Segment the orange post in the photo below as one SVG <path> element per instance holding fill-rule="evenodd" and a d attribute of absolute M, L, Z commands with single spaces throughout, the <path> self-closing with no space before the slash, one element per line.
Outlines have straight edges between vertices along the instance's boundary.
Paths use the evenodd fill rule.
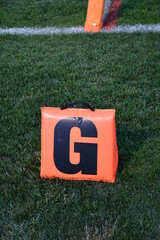
<path fill-rule="evenodd" d="M 85 26 L 85 31 L 88 32 L 97 32 L 101 30 L 103 23 L 103 14 L 104 10 L 105 0 L 89 0 L 87 14 Z"/>

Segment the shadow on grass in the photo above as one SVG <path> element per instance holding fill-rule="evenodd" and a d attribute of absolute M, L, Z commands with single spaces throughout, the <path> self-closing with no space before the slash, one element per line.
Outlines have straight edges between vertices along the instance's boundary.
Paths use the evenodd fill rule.
<path fill-rule="evenodd" d="M 147 138 L 150 137 L 150 133 L 148 131 L 134 127 L 132 127 L 128 124 L 122 124 L 117 126 L 117 140 L 119 155 L 119 159 L 118 172 L 121 174 L 124 168 L 131 162 L 134 157 L 136 153 L 139 149 L 144 143 Z"/>

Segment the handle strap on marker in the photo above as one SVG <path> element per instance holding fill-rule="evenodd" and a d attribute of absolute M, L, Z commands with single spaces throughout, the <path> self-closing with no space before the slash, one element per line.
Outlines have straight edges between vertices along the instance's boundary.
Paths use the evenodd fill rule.
<path fill-rule="evenodd" d="M 91 106 L 89 103 L 82 101 L 75 101 L 73 102 L 68 104 L 63 107 L 61 107 L 61 110 L 63 110 L 67 108 L 69 108 L 73 106 L 78 104 L 82 104 L 89 108 L 91 111 L 95 111 L 96 110 L 92 107 Z"/>

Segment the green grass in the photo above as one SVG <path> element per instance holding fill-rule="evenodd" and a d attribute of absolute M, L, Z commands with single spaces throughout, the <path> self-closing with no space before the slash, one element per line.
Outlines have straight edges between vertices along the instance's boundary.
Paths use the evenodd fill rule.
<path fill-rule="evenodd" d="M 155 24 L 160 22 L 160 5 L 159 0 L 122 0 L 122 5 L 120 9 L 119 24 L 132 24 L 130 25 L 139 24 Z"/>
<path fill-rule="evenodd" d="M 0 204 L 1 208 L 0 229 L 2 239 L 120 239 L 158 239 L 160 235 L 160 213 L 159 209 L 160 193 L 160 144 L 159 135 L 160 131 L 159 122 L 160 118 L 159 103 L 160 73 L 159 69 L 160 49 L 160 41 L 159 34 L 108 34 L 100 34 L 89 35 L 23 37 L 13 36 L 1 36 L 1 87 L 0 91 L 1 97 L 1 163 L 1 191 Z M 115 184 L 88 182 L 80 182 L 57 180 L 46 180 L 40 179 L 40 135 L 41 121 L 40 106 L 60 106 L 76 99 L 82 99 L 89 102 L 97 108 L 115 108 L 119 154 L 119 164 L 117 178 Z"/>
<path fill-rule="evenodd" d="M 66 26 L 71 26 L 84 25 L 86 16 L 88 1 L 86 0 L 31 0 L 33 1 L 25 0 L 17 0 L 13 1 L 9 0 L 0 0 L 0 25 L 4 27 L 32 27 L 59 26 L 59 27 Z"/>
<path fill-rule="evenodd" d="M 160 137 L 160 109 L 159 102 L 160 80 L 160 41 L 159 34 L 100 34 L 85 35 L 23 37 L 25 36 L 1 36 L 0 44 L 1 48 L 0 103 L 1 108 L 0 169 L 1 194 L 0 199 L 0 229 L 1 239 L 65 239 L 102 239 L 134 239 L 160 239 L 160 213 L 159 209 L 160 195 Z M 61 106 L 76 99 L 80 99 L 90 102 L 95 108 L 115 108 L 119 157 L 119 163 L 116 184 L 77 181 L 45 180 L 40 178 L 40 156 L 41 120 L 40 107 L 45 106 Z M 49 26 L 71 26 L 84 25 L 87 8 L 87 0 L 72 0 L 22 1 L 0 0 L 0 27 Z M 143 24 L 158 23 L 160 18 L 159 1 L 144 0 L 140 1 L 123 0 L 120 15 L 119 24 Z"/>
<path fill-rule="evenodd" d="M 56 26 L 60 27 L 67 26 L 77 26 L 81 25 L 84 26 L 86 17 L 88 1 L 86 0 L 34 0 L 30 1 L 26 0 L 17 0 L 13 1 L 9 0 L 0 0 L 0 27 L 33 27 L 38 26 L 36 27 Z M 146 24 L 159 23 L 160 19 L 160 9 L 159 0 L 134 0 L 136 1 L 128 0 L 122 0 L 122 4 L 120 12 L 119 20 L 119 24 Z"/>

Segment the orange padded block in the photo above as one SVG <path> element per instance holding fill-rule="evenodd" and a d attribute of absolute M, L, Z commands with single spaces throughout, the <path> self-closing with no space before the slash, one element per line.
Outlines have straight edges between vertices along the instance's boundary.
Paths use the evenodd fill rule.
<path fill-rule="evenodd" d="M 86 16 L 85 31 L 88 32 L 97 32 L 101 30 L 103 23 L 103 14 L 104 10 L 105 0 L 89 0 L 88 4 L 87 17 Z"/>
<path fill-rule="evenodd" d="M 109 182 L 115 182 L 115 178 L 117 170 L 118 160 L 118 154 L 116 138 L 115 110 L 98 110 L 92 111 L 88 109 L 73 109 L 71 108 L 63 110 L 59 108 L 43 107 L 41 110 L 42 117 L 41 134 L 41 178 L 57 178 L 77 180 L 89 180 Z"/>

